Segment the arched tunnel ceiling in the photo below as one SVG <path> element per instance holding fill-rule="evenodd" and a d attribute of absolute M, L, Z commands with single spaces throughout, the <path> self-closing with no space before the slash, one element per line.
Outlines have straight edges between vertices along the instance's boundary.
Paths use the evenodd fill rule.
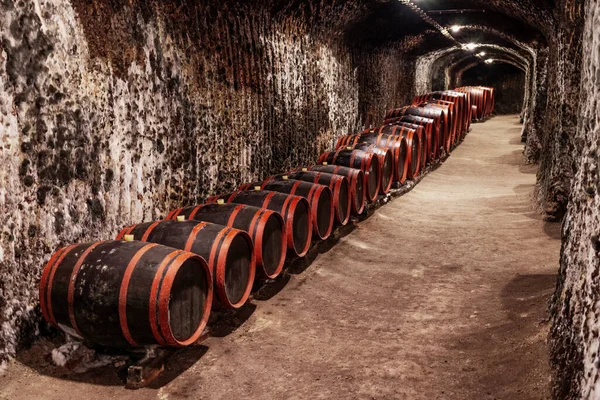
<path fill-rule="evenodd" d="M 361 43 L 368 46 L 377 46 L 395 44 L 409 56 L 418 57 L 423 68 L 428 68 L 436 75 L 442 67 L 452 73 L 463 68 L 467 64 L 479 61 L 481 64 L 488 58 L 509 64 L 526 71 L 534 65 L 535 49 L 541 44 L 545 44 L 546 40 L 554 31 L 553 0 L 402 0 L 380 1 L 374 0 L 367 3 L 368 12 L 349 23 L 346 29 L 346 36 L 354 43 Z M 462 47 L 468 43 L 474 43 L 482 45 L 475 50 L 469 51 Z M 405 3 L 412 3 L 424 12 L 425 18 Z M 450 30 L 451 38 L 439 31 L 439 26 Z M 486 51 L 486 57 L 477 57 L 475 54 L 481 51 Z M 458 32 L 449 29 L 455 25 L 462 27 Z"/>

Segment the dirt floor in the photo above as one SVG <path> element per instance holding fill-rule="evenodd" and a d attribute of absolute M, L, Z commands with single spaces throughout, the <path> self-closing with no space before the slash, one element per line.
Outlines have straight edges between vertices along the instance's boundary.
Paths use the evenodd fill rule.
<path fill-rule="evenodd" d="M 549 371 L 546 341 L 546 308 L 555 285 L 560 243 L 560 226 L 543 222 L 531 204 L 536 167 L 523 165 L 518 117 L 509 115 L 475 125 L 473 131 L 444 164 L 424 178 L 412 191 L 384 206 L 329 249 L 320 253 L 304 271 L 296 269 L 267 289 L 226 324 L 220 324 L 203 346 L 178 352 L 153 387 L 134 391 L 126 390 L 117 368 L 112 365 L 79 374 L 50 364 L 48 354 L 54 344 L 46 340 L 20 353 L 0 382 L 0 399 L 183 399 L 548 399 Z"/>

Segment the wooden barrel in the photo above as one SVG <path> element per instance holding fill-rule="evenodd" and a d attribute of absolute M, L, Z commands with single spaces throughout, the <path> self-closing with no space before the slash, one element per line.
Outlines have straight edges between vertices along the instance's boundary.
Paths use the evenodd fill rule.
<path fill-rule="evenodd" d="M 434 120 L 435 128 L 434 130 L 437 134 L 435 141 L 437 145 L 436 152 L 437 158 L 441 157 L 446 147 L 446 139 L 448 136 L 447 118 L 443 110 L 429 107 L 415 106 L 411 106 L 406 109 L 406 114 L 428 118 Z"/>
<path fill-rule="evenodd" d="M 395 123 L 399 126 L 416 130 L 415 134 L 419 139 L 420 145 L 420 170 L 425 170 L 427 164 L 430 159 L 430 150 L 433 149 L 433 139 L 431 136 L 427 136 L 425 129 L 421 125 L 405 122 L 399 122 Z"/>
<path fill-rule="evenodd" d="M 217 203 L 218 200 L 222 200 L 227 203 L 235 203 L 248 205 L 261 208 L 265 208 L 279 213 L 283 218 L 286 224 L 286 239 L 288 250 L 292 256 L 305 256 L 309 249 L 311 243 L 312 221 L 309 202 L 303 197 L 272 191 L 255 190 L 253 191 L 240 191 L 232 193 L 213 197 L 207 199 L 206 203 Z"/>
<path fill-rule="evenodd" d="M 350 186 L 347 178 L 341 175 L 337 175 L 323 172 L 314 171 L 310 171 L 306 168 L 303 168 L 299 171 L 291 172 L 287 174 L 290 179 L 300 180 L 308 182 L 321 184 L 329 187 L 333 194 L 336 222 L 341 225 L 346 225 L 349 220 L 351 211 Z"/>
<path fill-rule="evenodd" d="M 335 211 L 332 192 L 327 186 L 298 180 L 286 179 L 277 179 L 270 177 L 261 183 L 253 183 L 242 185 L 238 190 L 253 190 L 257 185 L 263 190 L 273 191 L 301 196 L 307 200 L 310 206 L 311 218 L 313 225 L 313 233 L 316 238 L 322 240 L 326 239 L 330 236 L 333 229 Z"/>
<path fill-rule="evenodd" d="M 407 149 L 406 157 L 407 167 L 407 178 L 413 179 L 418 175 L 420 170 L 422 147 L 421 137 L 419 137 L 416 130 L 399 125 L 393 124 L 387 124 L 374 129 L 373 134 L 398 136 L 402 138 L 406 141 Z"/>
<path fill-rule="evenodd" d="M 204 204 L 177 209 L 170 212 L 166 219 L 175 220 L 179 216 L 183 216 L 187 220 L 203 221 L 234 228 L 247 232 L 250 236 L 254 245 L 254 252 L 258 275 L 264 278 L 274 278 L 279 275 L 285 262 L 286 248 L 285 224 L 280 214 L 270 210 L 239 204 L 225 203 L 223 204 Z"/>
<path fill-rule="evenodd" d="M 400 135 L 391 135 L 383 133 L 378 133 L 379 128 L 366 129 L 362 134 L 341 137 L 338 141 L 338 145 L 351 144 L 362 142 L 373 144 L 391 149 L 393 157 L 394 171 L 394 181 L 401 183 L 405 182 L 407 177 L 409 165 L 409 150 L 405 139 Z"/>
<path fill-rule="evenodd" d="M 404 115 L 391 123 L 404 122 L 410 123 L 415 125 L 419 125 L 423 127 L 425 131 L 425 135 L 428 139 L 428 149 L 427 162 L 433 163 L 438 160 L 437 141 L 439 134 L 436 130 L 434 119 L 412 115 Z"/>
<path fill-rule="evenodd" d="M 208 222 L 163 220 L 154 222 L 138 224 L 124 228 L 115 239 L 120 240 L 126 235 L 133 235 L 134 240 L 155 243 L 194 253 L 202 257 L 207 261 L 212 274 L 218 302 L 224 308 L 240 308 L 247 300 L 251 291 L 255 276 L 255 260 L 252 240 L 246 232 L 237 229 L 214 224 Z"/>
<path fill-rule="evenodd" d="M 454 91 L 441 91 L 432 93 L 432 98 L 435 99 L 450 101 L 456 104 L 458 140 L 463 139 L 468 131 L 469 127 L 469 111 L 470 106 L 469 101 L 469 96 L 465 93 Z"/>
<path fill-rule="evenodd" d="M 368 153 L 360 150 L 354 150 L 340 149 L 334 152 L 326 152 L 321 155 L 318 161 L 321 164 L 325 162 L 331 165 L 339 165 L 352 168 L 357 168 L 362 170 L 365 176 L 365 184 L 367 200 L 371 202 L 376 201 L 381 183 L 380 167 L 378 159 L 376 155 L 372 153 Z"/>
<path fill-rule="evenodd" d="M 75 244 L 60 249 L 53 254 L 42 273 L 39 290 L 40 305 L 44 318 L 52 325 L 73 336 L 111 347 L 140 347 L 153 345 L 170 346 L 187 346 L 196 342 L 204 330 L 210 313 L 213 297 L 213 285 L 211 272 L 204 258 L 192 253 L 153 243 L 116 241 L 104 241 L 95 243 Z"/>
<path fill-rule="evenodd" d="M 351 204 L 351 212 L 355 215 L 361 214 L 364 209 L 366 201 L 365 180 L 363 171 L 359 169 L 351 168 L 335 165 L 315 165 L 306 168 L 311 171 L 317 171 L 329 173 L 346 177 L 348 180 L 350 188 Z"/>
<path fill-rule="evenodd" d="M 447 112 L 448 118 L 450 149 L 451 150 L 453 145 L 455 145 L 458 141 L 460 136 L 456 105 L 454 102 L 442 100 L 437 100 L 432 98 L 428 103 L 429 106 L 434 105 L 440 106 Z"/>
<path fill-rule="evenodd" d="M 395 164 L 391 149 L 388 147 L 380 146 L 375 144 L 371 144 L 361 140 L 357 143 L 344 147 L 348 150 L 361 150 L 368 153 L 373 153 L 378 157 L 380 169 L 381 182 L 379 190 L 379 194 L 387 194 L 391 189 L 394 177 L 400 174 L 398 170 L 394 171 L 395 168 L 401 168 Z"/>
<path fill-rule="evenodd" d="M 385 119 L 384 123 L 388 123 L 387 120 L 389 120 L 400 117 L 406 114 L 406 111 L 409 106 L 405 106 L 399 108 L 388 110 L 385 115 Z"/>

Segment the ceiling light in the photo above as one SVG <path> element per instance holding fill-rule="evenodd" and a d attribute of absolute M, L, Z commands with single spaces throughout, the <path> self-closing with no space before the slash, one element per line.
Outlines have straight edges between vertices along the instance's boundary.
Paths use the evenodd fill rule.
<path fill-rule="evenodd" d="M 483 52 L 478 53 L 478 56 L 482 57 L 486 55 L 486 53 L 482 51 Z"/>
<path fill-rule="evenodd" d="M 462 27 L 457 25 L 453 25 L 451 28 L 452 32 L 456 33 L 460 31 Z"/>
<path fill-rule="evenodd" d="M 492 59 L 488 59 L 484 61 L 489 64 L 493 63 L 494 60 Z"/>
<path fill-rule="evenodd" d="M 469 43 L 464 46 L 464 47 L 469 50 L 474 50 L 477 46 L 478 48 L 478 45 L 474 43 Z"/>

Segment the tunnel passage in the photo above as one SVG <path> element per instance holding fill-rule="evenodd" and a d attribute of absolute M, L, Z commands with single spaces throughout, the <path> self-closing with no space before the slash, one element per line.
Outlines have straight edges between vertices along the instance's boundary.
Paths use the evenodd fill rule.
<path fill-rule="evenodd" d="M 378 125 L 388 110 L 411 102 L 415 95 L 474 83 L 497 86 L 499 113 L 519 113 L 523 122 L 521 136 L 527 161 L 538 166 L 534 199 L 545 219 L 565 222 L 559 284 L 552 308 L 555 325 L 551 338 L 556 370 L 555 390 L 558 397 L 595 393 L 597 351 L 592 343 L 598 318 L 584 319 L 579 304 L 597 304 L 596 284 L 581 285 L 583 271 L 595 278 L 598 228 L 595 80 L 596 67 L 594 14 L 597 6 L 592 0 L 427 0 L 191 1 L 57 0 L 52 2 L 18 1 L 0 1 L 0 161 L 3 165 L 0 192 L 0 370 L 21 346 L 34 339 L 40 319 L 36 289 L 41 269 L 51 250 L 71 242 L 107 239 L 124 224 L 158 219 L 175 207 L 192 205 L 213 194 L 233 192 L 242 182 L 256 181 L 306 163 L 333 145 L 336 138 Z"/>

